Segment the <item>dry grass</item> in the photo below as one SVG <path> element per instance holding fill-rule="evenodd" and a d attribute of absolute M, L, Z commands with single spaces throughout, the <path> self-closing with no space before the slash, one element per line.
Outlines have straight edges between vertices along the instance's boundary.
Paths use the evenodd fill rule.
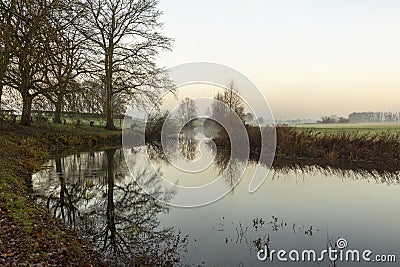
<path fill-rule="evenodd" d="M 351 132 L 333 132 L 317 133 L 313 130 L 300 130 L 290 127 L 280 126 L 276 128 L 277 141 L 276 148 L 276 157 L 289 158 L 322 160 L 346 162 L 369 162 L 391 164 L 395 164 L 400 162 L 400 132 L 391 132 L 363 133 L 355 134 Z M 261 139 L 260 128 L 253 126 L 246 126 L 252 153 L 260 153 L 261 145 Z M 230 142 L 222 136 L 214 140 L 219 148 L 230 149 Z M 263 128 L 262 131 L 271 131 L 271 128 Z"/>
<path fill-rule="evenodd" d="M 355 135 L 351 133 L 344 132 L 338 133 L 326 133 L 316 134 L 312 131 L 302 131 L 300 132 L 293 128 L 287 127 L 277 127 L 277 142 L 276 155 L 286 157 L 304 158 L 313 159 L 325 159 L 331 161 L 346 161 L 390 163 L 395 163 L 399 162 L 400 144 L 400 133 L 383 132 L 372 134 L 365 134 Z"/>

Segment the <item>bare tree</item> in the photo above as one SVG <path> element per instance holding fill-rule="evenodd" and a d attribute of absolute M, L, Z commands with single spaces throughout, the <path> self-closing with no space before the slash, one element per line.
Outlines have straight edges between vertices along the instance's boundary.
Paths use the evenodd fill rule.
<path fill-rule="evenodd" d="M 51 13 L 56 9 L 60 2 L 55 0 L 34 0 L 30 1 L 18 0 L 12 0 L 8 2 L 3 1 L 1 7 L 10 16 L 7 27 L 10 31 L 9 37 L 10 41 L 11 54 L 10 61 L 4 81 L 6 85 L 17 90 L 21 94 L 22 102 L 22 113 L 21 124 L 26 125 L 31 125 L 31 116 L 32 102 L 35 97 L 42 94 L 48 90 L 44 83 L 46 42 L 50 41 L 48 33 L 52 31 L 52 24 L 50 23 Z"/>
<path fill-rule="evenodd" d="M 197 107 L 192 98 L 187 97 L 183 100 L 182 100 L 176 112 L 175 119 L 180 123 L 188 123 L 189 127 L 192 123 L 188 121 L 196 117 L 197 117 Z"/>
<path fill-rule="evenodd" d="M 76 79 L 82 74 L 87 72 L 86 70 L 88 59 L 84 51 L 83 46 L 85 40 L 81 34 L 72 26 L 76 18 L 68 16 L 71 13 L 61 5 L 60 10 L 54 11 L 52 22 L 54 31 L 52 33 L 51 39 L 46 43 L 47 47 L 46 52 L 46 63 L 45 82 L 50 89 L 46 96 L 55 107 L 54 123 L 61 123 L 61 115 L 66 95 L 75 93 L 81 89 L 81 87 L 77 85 Z"/>
<path fill-rule="evenodd" d="M 10 62 L 11 54 L 11 42 L 10 38 L 11 30 L 11 13 L 7 11 L 13 3 L 9 1 L 2 0 L 0 8 L 0 113 L 2 108 L 1 105 L 3 92 L 4 82 L 5 76 Z"/>
<path fill-rule="evenodd" d="M 102 84 L 95 80 L 87 79 L 82 82 L 74 82 L 69 85 L 75 87 L 75 88 L 68 89 L 68 93 L 64 96 L 63 105 L 63 110 L 69 112 L 91 113 L 100 115 L 103 114 L 104 106 L 104 93 Z"/>
<path fill-rule="evenodd" d="M 174 90 L 173 86 L 167 78 L 165 70 L 156 66 L 155 58 L 161 50 L 170 50 L 172 40 L 162 35 L 159 31 L 163 25 L 158 21 L 162 13 L 157 8 L 158 0 L 82 0 L 79 5 L 82 9 L 75 12 L 82 12 L 80 16 L 81 20 L 76 25 L 80 32 L 86 37 L 90 44 L 89 49 L 92 55 L 97 58 L 95 66 L 104 80 L 106 95 L 106 113 L 107 121 L 106 128 L 115 129 L 113 121 L 113 95 L 123 94 L 133 100 L 138 107 L 150 105 L 158 105 L 157 100 L 161 92 L 165 90 Z"/>
<path fill-rule="evenodd" d="M 212 104 L 212 108 L 211 112 L 215 115 L 219 114 L 219 116 L 224 115 L 229 115 L 232 111 L 236 113 L 239 118 L 244 122 L 246 116 L 244 112 L 244 106 L 242 98 L 238 95 L 238 90 L 235 85 L 233 79 L 229 84 L 227 88 L 223 92 L 219 92 L 213 97 L 216 101 Z"/>

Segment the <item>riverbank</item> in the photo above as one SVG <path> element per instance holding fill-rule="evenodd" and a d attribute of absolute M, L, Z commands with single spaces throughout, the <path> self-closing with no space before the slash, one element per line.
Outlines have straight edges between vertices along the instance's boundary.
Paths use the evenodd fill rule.
<path fill-rule="evenodd" d="M 350 163 L 368 163 L 392 165 L 398 165 L 400 162 L 400 132 L 392 131 L 384 131 L 372 133 L 368 132 L 348 132 L 344 131 L 328 132 L 319 132 L 312 129 L 299 129 L 294 127 L 278 126 L 276 129 L 276 143 L 275 158 L 280 158 L 291 159 L 292 161 L 301 160 L 323 160 L 328 162 L 349 164 Z M 266 127 L 261 130 L 264 131 L 264 140 L 261 139 L 260 127 L 246 125 L 246 128 L 250 146 L 251 154 L 255 155 L 259 155 L 262 142 L 267 146 L 270 145 L 268 137 L 273 132 L 271 128 Z M 225 149 L 230 149 L 230 142 L 227 134 L 223 134 L 214 140 L 218 148 Z"/>
<path fill-rule="evenodd" d="M 56 125 L 44 123 L 27 127 L 23 127 L 19 125 L 0 125 L 0 257 L 0 266 L 29 266 L 37 264 L 41 266 L 53 265 L 60 266 L 107 266 L 106 262 L 101 255 L 92 249 L 90 244 L 80 238 L 76 232 L 63 226 L 61 222 L 51 216 L 46 209 L 33 202 L 28 193 L 27 186 L 33 172 L 38 171 L 47 154 L 56 151 L 68 149 L 77 149 L 81 148 L 88 149 L 104 146 L 115 146 L 121 144 L 121 131 L 108 131 L 101 128 L 82 126 L 78 127 L 73 125 Z"/>
<path fill-rule="evenodd" d="M 313 130 L 304 130 L 299 132 L 296 128 L 284 127 L 277 127 L 277 145 L 276 154 L 277 156 L 293 158 L 327 160 L 331 162 L 352 163 L 366 163 L 385 164 L 392 165 L 400 163 L 400 132 L 394 132 L 390 131 L 373 133 L 365 132 L 353 133 L 355 132 L 336 132 L 330 133 L 316 132 Z"/>

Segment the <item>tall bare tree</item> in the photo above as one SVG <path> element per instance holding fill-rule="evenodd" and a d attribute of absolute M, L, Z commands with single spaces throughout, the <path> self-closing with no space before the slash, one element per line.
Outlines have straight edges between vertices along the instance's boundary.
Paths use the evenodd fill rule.
<path fill-rule="evenodd" d="M 71 26 L 74 21 L 63 17 L 63 10 L 60 10 L 56 17 L 52 20 L 54 32 L 50 40 L 45 44 L 49 47 L 46 50 L 46 62 L 45 81 L 50 90 L 46 94 L 46 96 L 55 107 L 54 120 L 55 123 L 61 123 L 61 114 L 63 109 L 65 97 L 69 94 L 76 93 L 83 88 L 77 85 L 76 80 L 80 75 L 86 73 L 88 59 L 83 48 L 84 38 Z"/>
<path fill-rule="evenodd" d="M 50 15 L 54 9 L 56 9 L 60 2 L 56 0 L 33 0 L 29 1 L 21 0 L 12 0 L 7 2 L 3 1 L 2 8 L 10 17 L 8 24 L 10 31 L 10 43 L 11 51 L 10 64 L 7 71 L 5 81 L 6 85 L 17 90 L 21 95 L 23 104 L 22 111 L 21 125 L 31 125 L 31 114 L 32 102 L 35 97 L 42 94 L 48 90 L 44 83 L 46 42 L 48 42 L 48 38 L 47 34 L 51 31 Z"/>
<path fill-rule="evenodd" d="M 3 89 L 5 82 L 5 77 L 10 63 L 11 53 L 11 40 L 10 36 L 12 32 L 11 29 L 11 20 L 12 14 L 8 11 L 14 3 L 14 1 L 7 1 L 1 0 L 0 5 L 0 113 L 2 108 L 1 105 L 2 101 Z"/>
<path fill-rule="evenodd" d="M 213 97 L 216 101 L 212 104 L 212 108 L 211 112 L 216 115 L 216 114 L 225 115 L 229 115 L 231 111 L 234 111 L 240 119 L 244 122 L 245 118 L 244 107 L 244 103 L 242 99 L 238 93 L 238 89 L 237 89 L 233 80 L 232 80 L 227 87 L 223 92 L 219 92 Z"/>
<path fill-rule="evenodd" d="M 64 104 L 64 110 L 70 112 L 78 112 L 98 114 L 100 115 L 103 114 L 104 106 L 104 96 L 103 87 L 100 83 L 95 80 L 91 80 L 87 79 L 81 83 L 77 83 L 72 86 L 77 87 L 73 93 L 65 95 Z"/>
<path fill-rule="evenodd" d="M 191 122 L 189 122 L 189 120 L 197 117 L 197 108 L 196 104 L 192 98 L 187 97 L 183 100 L 182 100 L 177 110 L 175 115 L 176 119 L 179 123 L 187 123 L 191 126 Z"/>
<path fill-rule="evenodd" d="M 119 94 L 123 94 L 131 100 L 139 107 L 151 104 L 158 106 L 157 100 L 161 92 L 165 90 L 174 90 L 173 86 L 168 79 L 164 69 L 157 67 L 155 59 L 161 50 L 170 50 L 172 40 L 161 33 L 162 24 L 159 20 L 162 13 L 157 8 L 158 0 L 81 0 L 79 9 L 76 13 L 83 12 L 78 16 L 82 19 L 75 25 L 88 40 L 91 53 L 97 58 L 96 67 L 104 80 L 106 96 L 106 113 L 107 121 L 106 128 L 115 129 L 113 121 L 113 96 Z"/>

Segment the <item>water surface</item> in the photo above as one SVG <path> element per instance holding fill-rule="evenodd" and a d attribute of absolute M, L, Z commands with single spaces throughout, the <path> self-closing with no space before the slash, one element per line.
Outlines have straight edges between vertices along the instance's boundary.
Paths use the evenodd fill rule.
<path fill-rule="evenodd" d="M 322 266 L 397 266 L 397 263 L 345 263 L 326 260 L 322 263 L 300 262 L 258 261 L 257 252 L 266 245 L 271 250 L 314 249 L 318 252 L 334 245 L 338 238 L 346 238 L 349 249 L 372 250 L 374 254 L 394 254 L 400 260 L 400 216 L 398 212 L 400 204 L 399 172 L 384 172 L 344 170 L 310 165 L 298 166 L 283 164 L 274 167 L 260 189 L 252 194 L 248 194 L 248 188 L 255 166 L 255 162 L 249 162 L 243 178 L 231 192 L 218 201 L 200 208 L 181 208 L 171 207 L 155 200 L 144 192 L 135 182 L 145 176 L 149 187 L 154 188 L 153 194 L 166 201 L 179 195 L 173 188 L 161 188 L 156 173 L 140 159 L 146 156 L 146 148 L 157 170 L 186 185 L 196 185 L 200 179 L 210 181 L 221 174 L 227 167 L 225 154 L 201 151 L 203 157 L 215 158 L 210 166 L 206 166 L 205 174 L 190 178 L 176 171 L 159 152 L 157 146 L 134 147 L 124 153 L 134 153 L 136 158 L 135 172 L 131 174 L 126 166 L 123 149 L 111 149 L 103 151 L 74 154 L 66 157 L 52 157 L 45 165 L 49 167 L 33 176 L 33 188 L 38 201 L 49 208 L 56 218 L 60 218 L 67 224 L 80 230 L 83 236 L 92 241 L 96 248 L 110 255 L 117 264 L 123 263 L 137 265 L 145 263 L 157 265 L 170 261 L 172 265 L 207 266 Z M 229 187 L 239 181 L 239 176 L 233 163 L 224 177 L 225 186 Z M 193 160 L 199 157 L 199 151 L 189 146 L 188 159 Z M 243 164 L 239 159 L 236 164 Z"/>

